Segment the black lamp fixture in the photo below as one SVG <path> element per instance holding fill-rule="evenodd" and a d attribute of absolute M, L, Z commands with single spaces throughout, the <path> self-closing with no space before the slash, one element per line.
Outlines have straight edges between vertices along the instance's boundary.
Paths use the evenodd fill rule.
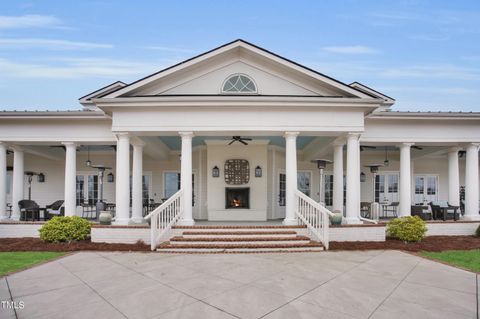
<path fill-rule="evenodd" d="M 87 157 L 86 166 L 89 167 L 93 164 L 92 163 L 90 159 L 90 149 L 88 145 L 87 148 Z"/>
<path fill-rule="evenodd" d="M 220 176 L 220 171 L 218 167 L 218 166 L 215 165 L 212 170 L 212 177 L 217 178 Z"/>
<path fill-rule="evenodd" d="M 39 173 L 37 177 L 37 181 L 40 183 L 44 183 L 45 181 L 45 175 L 43 173 Z"/>
<path fill-rule="evenodd" d="M 255 177 L 262 177 L 262 168 L 259 166 L 258 165 L 255 169 Z"/>
<path fill-rule="evenodd" d="M 114 182 L 114 176 L 112 172 L 110 172 L 107 176 L 107 182 L 112 183 Z"/>
<path fill-rule="evenodd" d="M 360 174 L 360 182 L 365 182 L 366 180 L 366 174 L 362 172 Z"/>

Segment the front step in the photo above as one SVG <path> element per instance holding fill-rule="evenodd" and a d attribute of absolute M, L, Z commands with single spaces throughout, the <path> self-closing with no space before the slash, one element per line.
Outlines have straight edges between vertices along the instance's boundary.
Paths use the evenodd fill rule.
<path fill-rule="evenodd" d="M 219 226 L 208 225 L 210 226 L 174 226 L 176 236 L 158 246 L 157 251 L 167 253 L 251 253 L 284 252 L 324 251 L 323 244 L 311 240 L 309 237 L 302 235 L 305 231 L 305 226 Z"/>

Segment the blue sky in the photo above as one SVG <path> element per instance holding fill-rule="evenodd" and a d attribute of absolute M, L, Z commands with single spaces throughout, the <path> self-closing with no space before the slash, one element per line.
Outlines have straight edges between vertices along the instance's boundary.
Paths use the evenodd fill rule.
<path fill-rule="evenodd" d="M 78 98 L 116 80 L 130 82 L 170 65 L 235 39 L 241 38 L 347 83 L 359 81 L 396 99 L 395 110 L 450 111 L 480 111 L 480 1 L 407 0 L 381 1 L 340 0 L 336 1 L 123 1 L 88 0 L 75 1 L 1 1 L 0 6 L 0 109 L 12 110 L 35 109 L 79 109 Z"/>

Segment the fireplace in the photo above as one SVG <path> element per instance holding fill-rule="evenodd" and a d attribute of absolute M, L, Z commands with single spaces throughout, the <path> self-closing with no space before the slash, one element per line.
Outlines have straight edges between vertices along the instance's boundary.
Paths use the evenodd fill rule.
<path fill-rule="evenodd" d="M 249 198 L 249 194 L 250 188 L 246 187 L 247 188 L 232 188 L 228 187 L 226 188 L 225 205 L 226 209 L 236 209 L 241 208 L 246 209 L 250 208 Z"/>

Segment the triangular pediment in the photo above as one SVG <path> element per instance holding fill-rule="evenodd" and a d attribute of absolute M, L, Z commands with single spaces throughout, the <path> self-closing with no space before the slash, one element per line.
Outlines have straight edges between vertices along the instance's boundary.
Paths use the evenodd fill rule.
<path fill-rule="evenodd" d="M 352 98 L 362 98 L 371 99 L 372 96 L 336 80 L 265 50 L 242 40 L 237 40 L 139 80 L 105 96 L 105 98 L 178 95 L 223 95 L 222 85 L 227 78 L 233 74 L 245 74 L 255 82 L 257 88 L 256 95 L 337 97 Z"/>

